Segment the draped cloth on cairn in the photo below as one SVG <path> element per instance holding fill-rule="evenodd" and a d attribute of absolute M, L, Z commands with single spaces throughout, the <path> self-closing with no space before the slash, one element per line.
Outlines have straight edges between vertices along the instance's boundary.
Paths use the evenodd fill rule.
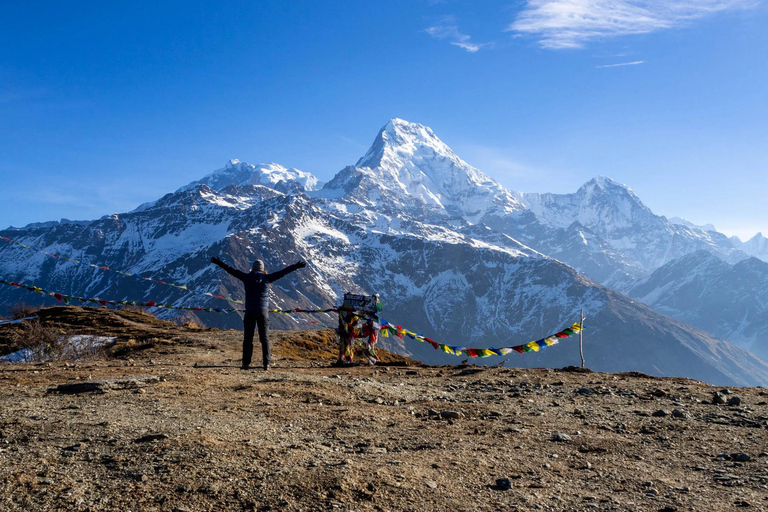
<path fill-rule="evenodd" d="M 377 316 L 381 309 L 381 304 L 377 295 L 370 296 L 345 293 L 343 304 L 338 308 L 339 318 L 338 328 L 339 348 L 339 357 L 337 364 L 343 365 L 352 364 L 356 352 L 362 360 L 370 364 L 374 364 L 379 361 L 376 352 L 376 345 L 381 327 L 381 322 Z"/>

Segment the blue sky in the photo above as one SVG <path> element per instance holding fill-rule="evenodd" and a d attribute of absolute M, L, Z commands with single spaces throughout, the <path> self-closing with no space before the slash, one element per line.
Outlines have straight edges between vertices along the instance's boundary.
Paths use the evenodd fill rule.
<path fill-rule="evenodd" d="M 309 171 L 326 180 L 365 153 L 380 127 L 394 116 L 428 125 L 464 159 L 514 190 L 569 193 L 600 173 L 629 185 L 658 214 L 683 217 L 746 238 L 761 230 L 768 235 L 768 208 L 763 207 L 768 190 L 768 7 L 765 0 L 673 0 L 665 2 L 613 0 L 443 1 L 402 0 L 379 3 L 354 1 L 130 2 L 5 2 L 0 10 L 0 183 L 4 192 L 0 210 L 0 227 L 64 218 L 88 219 L 131 209 L 223 166 L 230 157 L 253 163 L 272 162 Z"/>

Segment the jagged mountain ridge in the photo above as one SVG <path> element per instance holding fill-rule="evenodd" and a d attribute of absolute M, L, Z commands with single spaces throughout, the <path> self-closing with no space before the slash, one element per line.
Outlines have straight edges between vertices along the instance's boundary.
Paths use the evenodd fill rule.
<path fill-rule="evenodd" d="M 313 195 L 326 200 L 326 207 L 358 224 L 381 230 L 397 229 L 393 224 L 394 219 L 420 220 L 424 219 L 461 231 L 470 230 L 477 234 L 476 226 L 490 227 L 489 234 L 502 233 L 538 251 L 563 261 L 601 284 L 624 290 L 669 261 L 698 250 L 707 250 L 734 263 L 749 256 L 723 234 L 694 226 L 670 222 L 665 217 L 656 215 L 626 186 L 602 176 L 589 181 L 572 194 L 537 194 L 511 191 L 462 160 L 427 127 L 393 118 L 379 133 L 369 151 L 356 164 L 345 168 Z"/>
<path fill-rule="evenodd" d="M 415 148 L 422 161 L 444 163 L 439 172 L 417 174 L 418 166 L 407 163 L 409 152 L 387 147 L 398 139 L 381 137 L 388 168 L 354 167 L 343 170 L 319 191 L 308 194 L 289 186 L 285 192 L 262 184 L 219 182 L 220 191 L 201 183 L 186 186 L 138 210 L 85 224 L 25 229 L 7 234 L 36 247 L 125 270 L 187 284 L 190 288 L 241 296 L 239 284 L 208 263 L 210 255 L 226 255 L 234 265 L 247 269 L 255 256 L 265 260 L 270 270 L 306 258 L 311 265 L 273 286 L 273 307 L 284 308 L 334 305 L 344 291 L 379 292 L 385 303 L 385 317 L 450 344 L 507 346 L 544 336 L 576 321 L 578 310 L 584 306 L 594 324 L 587 339 L 588 363 L 598 370 L 638 370 L 665 375 L 684 375 L 725 384 L 768 383 L 768 366 L 750 354 L 658 314 L 577 274 L 573 269 L 519 242 L 504 231 L 469 218 L 510 219 L 518 226 L 538 222 L 522 203 L 492 180 L 463 166 L 440 147 Z M 41 285 L 60 292 L 120 299 L 150 298 L 155 301 L 199 305 L 200 297 L 175 290 L 33 255 L 18 247 L 2 247 L 0 273 L 7 278 Z M 563 365 L 577 362 L 572 345 L 514 358 L 514 365 Z M 386 343 L 431 362 L 457 362 L 454 358 L 436 352 L 428 345 L 389 338 Z M 436 201 L 428 206 L 407 187 L 420 179 L 439 180 L 447 176 L 450 182 L 434 194 Z M 234 327 L 240 323 L 237 317 L 208 314 L 203 320 L 213 325 Z M 305 318 L 274 316 L 273 325 L 281 327 L 307 326 Z M 386 208 L 375 208 L 373 193 L 390 193 Z M 13 288 L 0 291 L 3 303 L 16 301 Z M 465 209 L 479 198 L 486 200 L 479 211 Z M 373 150 L 358 163 L 374 166 Z M 384 176 L 399 182 L 397 186 L 375 179 Z M 400 122 L 390 122 L 389 128 L 397 131 Z M 346 180 L 354 172 L 361 180 Z"/>
<path fill-rule="evenodd" d="M 766 341 L 768 334 L 768 264 L 756 258 L 751 258 L 730 264 L 705 251 L 699 251 L 673 261 L 656 270 L 649 278 L 638 284 L 629 291 L 630 295 L 648 304 L 656 310 L 739 345 L 764 358 L 768 358 L 768 345 Z"/>
<path fill-rule="evenodd" d="M 747 257 L 723 234 L 694 226 L 671 222 L 664 217 L 656 215 L 626 186 L 603 175 L 589 181 L 572 194 L 523 194 L 523 201 L 543 223 L 562 233 L 561 237 L 577 240 L 581 237 L 584 248 L 573 244 L 570 248 L 551 242 L 551 235 L 547 233 L 543 239 L 535 232 L 523 240 L 564 261 L 604 284 L 622 290 L 668 262 L 698 250 L 704 250 L 734 262 Z M 589 259 L 602 254 L 608 257 L 603 267 L 590 270 Z"/>

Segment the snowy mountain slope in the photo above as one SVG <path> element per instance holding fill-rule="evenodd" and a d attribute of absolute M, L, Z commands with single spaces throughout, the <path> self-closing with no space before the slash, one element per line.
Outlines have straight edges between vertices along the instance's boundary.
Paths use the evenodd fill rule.
<path fill-rule="evenodd" d="M 628 294 L 650 305 L 655 309 L 751 351 L 764 359 L 768 358 L 768 303 L 768 264 L 756 258 L 750 258 L 731 265 L 705 251 L 700 251 L 673 261 L 658 269 L 647 279 L 630 290 Z"/>
<path fill-rule="evenodd" d="M 258 179 L 259 185 L 235 168 L 201 183 L 186 186 L 138 210 L 83 224 L 70 224 L 0 232 L 30 245 L 98 264 L 187 285 L 193 289 L 242 298 L 240 284 L 207 261 L 214 254 L 242 269 L 249 268 L 253 258 L 263 258 L 271 271 L 305 258 L 310 265 L 272 286 L 272 304 L 276 309 L 336 305 L 344 291 L 379 293 L 384 304 L 384 318 L 445 343 L 482 346 L 509 346 L 540 338 L 575 322 L 582 306 L 589 316 L 586 343 L 589 366 L 599 370 L 637 370 L 659 375 L 682 375 L 723 384 L 768 384 L 768 366 L 753 355 L 653 311 L 582 276 L 572 268 L 544 254 L 537 247 L 512 235 L 514 230 L 559 247 L 564 255 L 580 250 L 597 266 L 634 264 L 599 235 L 576 223 L 564 228 L 549 227 L 511 193 L 459 159 L 425 127 L 394 119 L 380 132 L 371 150 L 353 167 L 346 168 L 320 190 L 308 194 L 297 188 L 281 186 L 286 180 Z M 65 293 L 113 299 L 150 300 L 193 306 L 229 307 L 227 303 L 171 288 L 57 260 L 0 241 L 0 276 Z M 579 362 L 571 340 L 537 354 L 509 357 L 514 365 L 560 366 Z M 390 338 L 381 342 L 431 362 L 457 362 L 456 358 L 435 351 L 427 344 Z M 9 287 L 1 287 L 0 303 L 9 304 L 41 297 Z M 198 314 L 207 324 L 233 328 L 241 324 L 237 315 Z M 310 326 L 308 317 L 273 315 L 273 327 Z M 326 317 L 320 320 L 334 326 L 334 319 Z"/>

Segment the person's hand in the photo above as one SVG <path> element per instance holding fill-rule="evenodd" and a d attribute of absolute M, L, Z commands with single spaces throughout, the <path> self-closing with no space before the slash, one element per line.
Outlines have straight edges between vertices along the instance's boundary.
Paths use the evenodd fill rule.
<path fill-rule="evenodd" d="M 295 264 L 295 266 L 298 268 L 303 268 L 307 266 L 306 262 L 304 261 L 300 261 Z"/>

